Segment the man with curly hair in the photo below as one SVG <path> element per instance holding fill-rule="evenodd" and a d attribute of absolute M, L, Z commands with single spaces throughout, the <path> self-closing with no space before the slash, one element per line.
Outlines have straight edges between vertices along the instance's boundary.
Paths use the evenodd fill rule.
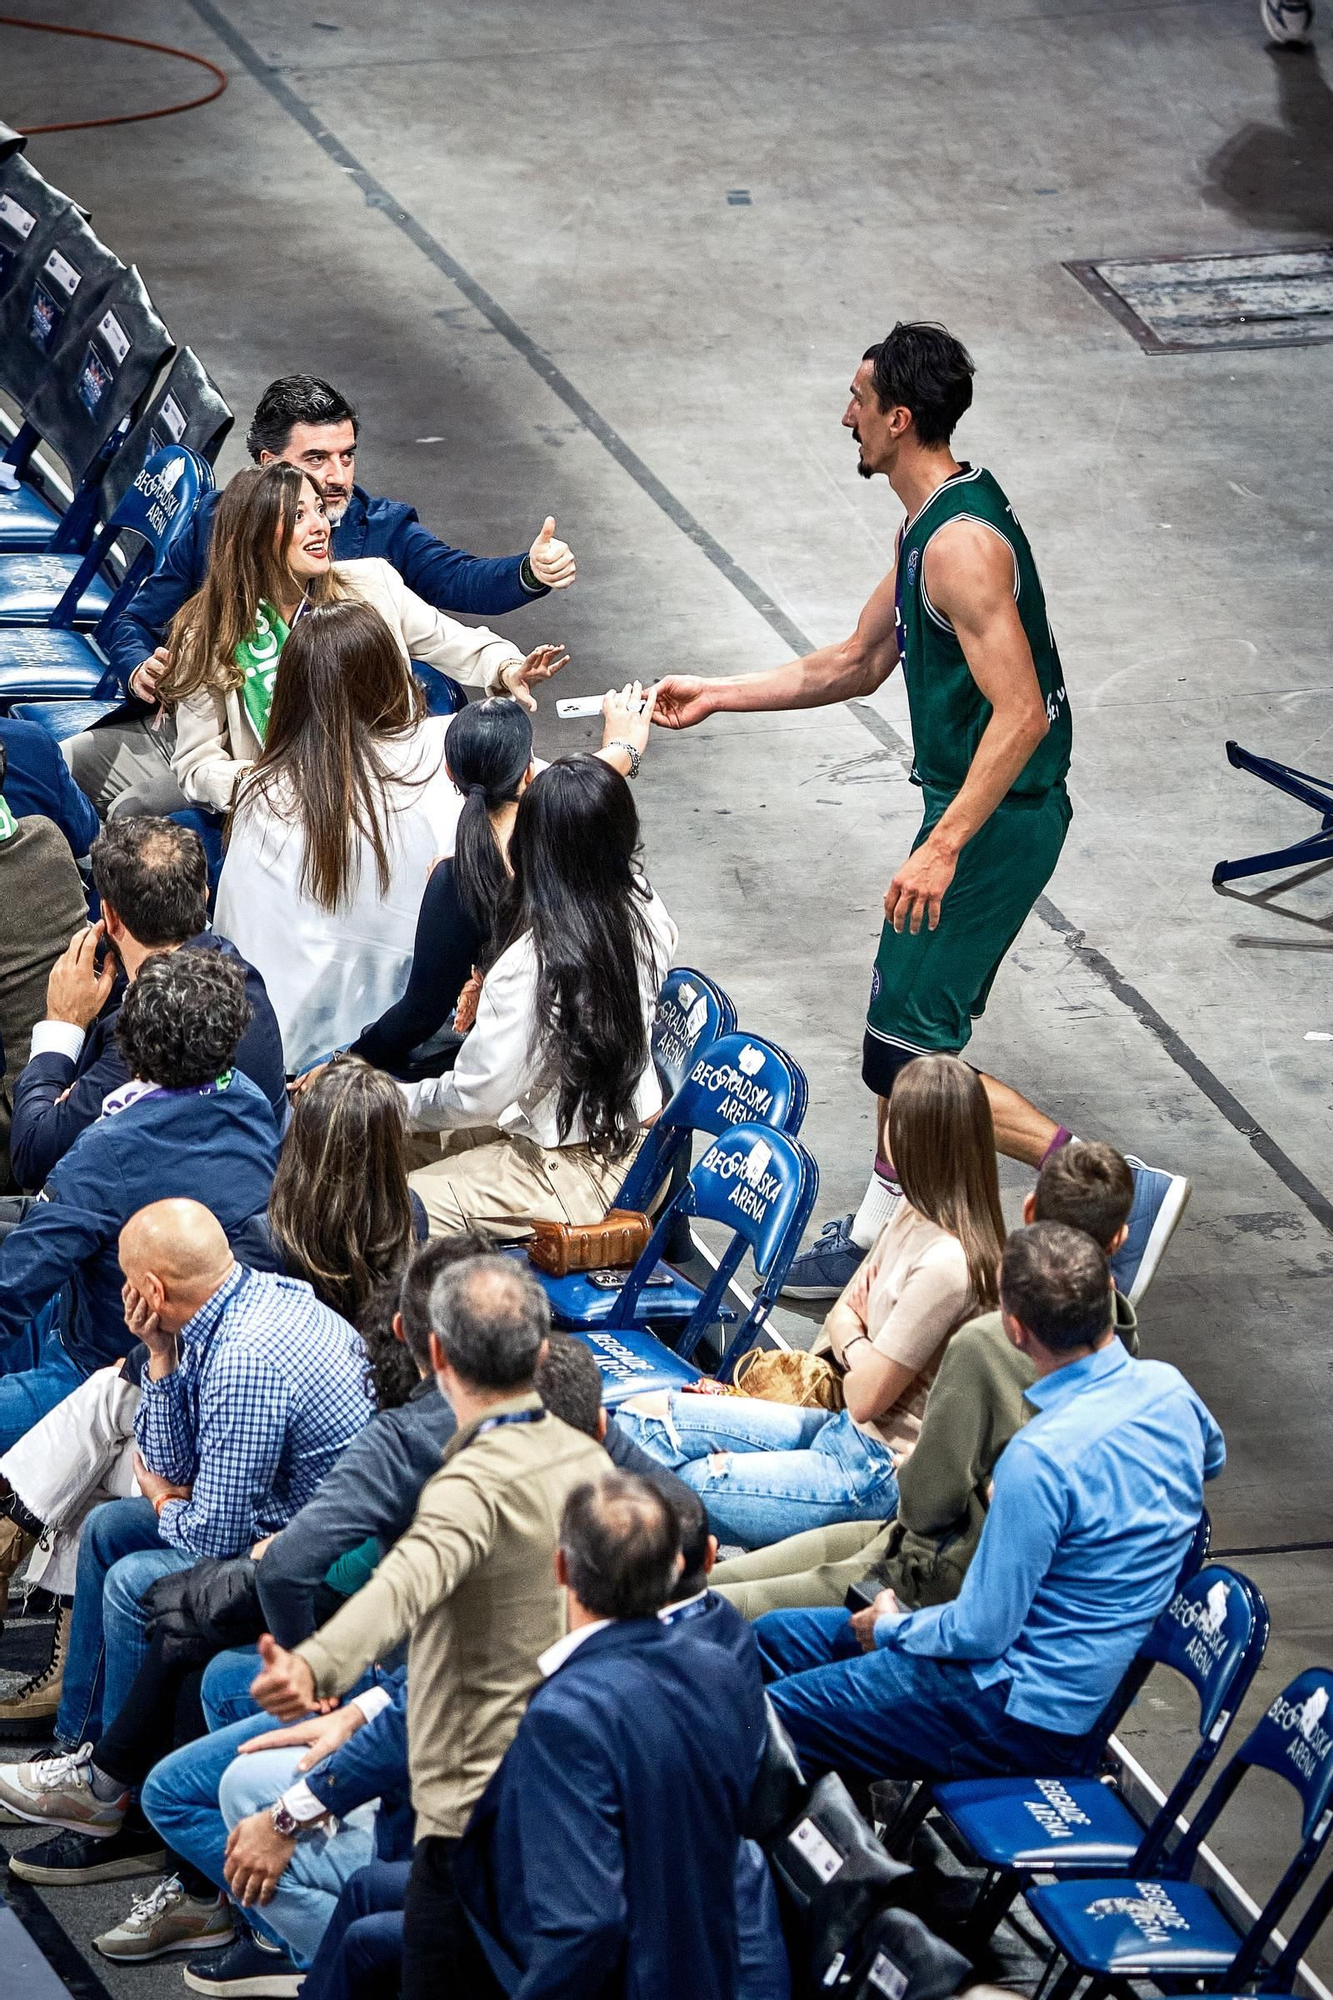
<path fill-rule="evenodd" d="M 105 1098 L 100 1118 L 83 1132 L 48 1177 L 44 1192 L 0 1244 L 0 1343 L 41 1331 L 37 1366 L 0 1376 L 0 1451 L 6 1450 L 93 1371 L 125 1356 L 138 1338 L 124 1323 L 117 1241 L 121 1228 L 141 1208 L 162 1198 L 181 1197 L 202 1203 L 214 1213 L 238 1258 L 267 1270 L 275 1267 L 263 1216 L 278 1157 L 278 1134 L 269 1100 L 230 1064 L 252 1017 L 241 964 L 217 952 L 188 948 L 148 960 L 127 992 L 115 1032 L 131 1081 Z"/>

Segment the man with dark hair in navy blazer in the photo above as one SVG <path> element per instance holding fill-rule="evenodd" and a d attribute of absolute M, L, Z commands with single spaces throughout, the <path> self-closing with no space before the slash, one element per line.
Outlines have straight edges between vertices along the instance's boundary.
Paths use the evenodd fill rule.
<path fill-rule="evenodd" d="M 725 1650 L 672 1629 L 657 1616 L 680 1573 L 680 1539 L 675 1515 L 649 1482 L 613 1472 L 571 1493 L 561 1524 L 556 1570 L 567 1596 L 569 1632 L 542 1657 L 543 1682 L 453 1857 L 441 1857 L 441 1894 L 429 1949 L 415 1949 L 410 1922 L 403 2000 L 472 2000 L 504 1993 L 516 2000 L 680 2000 L 732 2000 L 740 1974 L 733 1881 L 741 1826 L 766 1737 L 762 1695 L 751 1673 Z M 449 1919 L 455 1897 L 467 1921 Z"/>

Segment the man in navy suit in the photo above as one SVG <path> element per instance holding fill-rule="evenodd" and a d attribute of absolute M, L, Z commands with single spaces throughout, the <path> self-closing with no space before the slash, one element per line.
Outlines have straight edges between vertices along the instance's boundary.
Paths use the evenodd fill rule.
<path fill-rule="evenodd" d="M 390 562 L 416 594 L 441 611 L 486 617 L 504 614 L 575 581 L 575 560 L 567 545 L 555 538 L 555 519 L 548 516 L 526 554 L 481 559 L 440 540 L 421 525 L 414 507 L 370 494 L 353 481 L 360 425 L 353 405 L 327 382 L 310 375 L 292 375 L 271 383 L 259 399 L 245 442 L 258 466 L 280 459 L 308 471 L 323 487 L 335 562 L 377 556 Z M 174 732 L 155 707 L 155 687 L 166 660 L 161 646 L 171 619 L 204 581 L 217 493 L 206 494 L 160 570 L 144 582 L 109 634 L 108 652 L 130 702 L 106 721 L 63 745 L 75 779 L 104 817 L 127 791 L 133 791 L 138 809 L 169 812 L 184 806 L 168 768 Z"/>
<path fill-rule="evenodd" d="M 570 1495 L 561 1524 L 556 1570 L 567 1596 L 569 1632 L 541 1657 L 544 1680 L 454 1853 L 429 1852 L 442 1843 L 419 1842 L 407 1907 L 403 2000 L 434 2000 L 444 1990 L 462 2000 L 507 1993 L 515 2000 L 680 2000 L 732 2000 L 740 1976 L 734 1882 L 741 1826 L 766 1737 L 763 1704 L 752 1674 L 723 1649 L 673 1630 L 657 1616 L 680 1571 L 679 1535 L 672 1509 L 649 1482 L 614 1472 Z"/>

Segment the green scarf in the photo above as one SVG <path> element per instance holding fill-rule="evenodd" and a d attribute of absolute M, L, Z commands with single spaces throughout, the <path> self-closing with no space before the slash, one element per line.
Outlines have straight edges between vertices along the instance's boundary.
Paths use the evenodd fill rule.
<path fill-rule="evenodd" d="M 265 741 L 279 656 L 290 630 L 273 607 L 261 600 L 257 613 L 255 631 L 236 647 L 235 662 L 243 671 L 242 696 L 246 710 L 261 746 Z"/>
<path fill-rule="evenodd" d="M 11 838 L 18 831 L 18 823 L 10 808 L 4 798 L 0 794 L 0 844 Z"/>

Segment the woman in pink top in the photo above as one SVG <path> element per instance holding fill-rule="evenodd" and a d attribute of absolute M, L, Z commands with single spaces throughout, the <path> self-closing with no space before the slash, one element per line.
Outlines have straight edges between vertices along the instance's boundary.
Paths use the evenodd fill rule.
<path fill-rule="evenodd" d="M 829 1354 L 842 1371 L 845 1408 L 838 1413 L 746 1399 L 663 1392 L 632 1399 L 616 1415 L 645 1449 L 700 1493 L 719 1539 L 755 1549 L 804 1530 L 846 1521 L 890 1519 L 897 1509 L 896 1463 L 915 1443 L 925 1400 L 947 1340 L 964 1320 L 995 1308 L 997 1273 L 1004 1239 L 991 1112 L 977 1072 L 953 1055 L 922 1056 L 901 1074 L 890 1104 L 890 1142 L 903 1199 L 825 1322 L 816 1350 Z"/>

